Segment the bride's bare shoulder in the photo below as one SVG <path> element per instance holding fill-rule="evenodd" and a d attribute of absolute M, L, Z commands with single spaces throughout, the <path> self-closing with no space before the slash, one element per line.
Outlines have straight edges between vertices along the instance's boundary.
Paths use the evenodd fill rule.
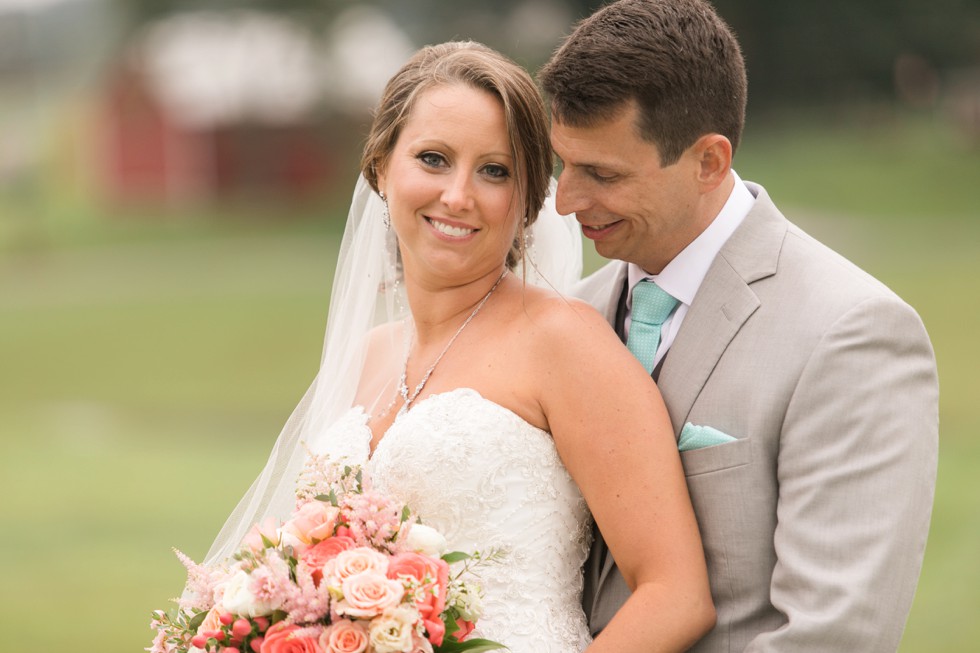
<path fill-rule="evenodd" d="M 606 320 L 593 306 L 582 300 L 547 289 L 537 288 L 529 288 L 525 294 L 525 314 L 536 335 L 546 339 L 557 338 L 564 340 L 570 338 L 579 338 L 588 333 L 599 333 L 616 338 L 612 328 Z"/>
<path fill-rule="evenodd" d="M 551 289 L 528 285 L 524 290 L 524 302 L 530 315 L 534 317 L 548 317 L 559 322 L 567 320 L 584 318 L 588 319 L 595 318 L 605 321 L 597 310 L 588 303 L 571 295 L 563 294 Z"/>

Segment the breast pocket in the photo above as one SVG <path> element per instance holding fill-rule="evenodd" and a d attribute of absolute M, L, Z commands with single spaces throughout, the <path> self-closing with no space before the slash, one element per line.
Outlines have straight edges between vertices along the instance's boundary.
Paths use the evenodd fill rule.
<path fill-rule="evenodd" d="M 721 444 L 688 451 L 680 452 L 681 460 L 687 477 L 691 477 L 720 471 L 750 464 L 752 460 L 751 438 L 745 438 Z"/>

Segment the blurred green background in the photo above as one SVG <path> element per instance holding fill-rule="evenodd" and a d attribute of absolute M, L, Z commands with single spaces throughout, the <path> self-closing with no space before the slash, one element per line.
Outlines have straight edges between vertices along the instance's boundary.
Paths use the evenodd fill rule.
<path fill-rule="evenodd" d="M 335 37 L 369 33 L 345 9 L 374 9 L 401 29 L 402 46 L 461 36 L 485 40 L 535 69 L 575 18 L 589 12 L 595 2 L 504 1 L 491 16 L 476 3 L 462 2 L 436 20 L 433 2 L 118 2 L 94 0 L 0 0 L 0 497 L 0 620 L 7 626 L 4 650 L 134 651 L 150 644 L 149 611 L 165 607 L 182 586 L 183 571 L 170 546 L 200 559 L 226 515 L 259 470 L 276 435 L 317 369 L 333 268 L 371 93 L 302 103 L 302 83 L 287 90 L 295 106 L 263 108 L 246 86 L 225 88 L 219 99 L 239 93 L 239 104 L 185 115 L 179 101 L 155 103 L 154 69 L 132 53 L 149 26 L 204 6 L 220 12 L 245 7 Z M 824 3 L 792 9 L 747 1 L 717 3 L 741 36 L 750 70 L 749 124 L 735 167 L 743 178 L 761 182 L 787 216 L 887 283 L 920 312 L 935 345 L 941 379 L 941 455 L 935 510 L 923 574 L 901 652 L 974 651 L 980 638 L 980 449 L 976 370 L 980 321 L 980 9 L 976 3 Z M 198 183 L 202 162 L 174 171 L 140 148 L 203 141 L 214 151 L 207 184 Z M 180 79 L 193 79 L 202 60 L 192 50 L 191 66 L 169 53 Z M 207 99 L 214 77 L 180 95 Z M 135 149 L 111 149 L 136 127 Z M 798 38 L 774 37 L 772 24 L 791 26 Z M 216 73 L 217 79 L 250 78 L 232 67 Z M 230 13 L 217 24 L 237 25 L 244 13 Z M 369 61 L 330 51 L 330 61 Z M 588 270 L 601 263 L 586 243 Z M 212 23 L 205 42 L 222 42 Z M 389 66 L 410 49 L 394 50 Z M 304 151 L 297 139 L 321 148 Z"/>

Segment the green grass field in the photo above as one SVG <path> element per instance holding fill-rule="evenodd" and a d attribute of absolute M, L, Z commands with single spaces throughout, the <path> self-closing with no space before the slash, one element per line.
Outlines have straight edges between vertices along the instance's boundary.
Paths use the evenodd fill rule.
<path fill-rule="evenodd" d="M 317 369 L 340 218 L 236 221 L 233 217 L 127 222 L 97 220 L 89 208 L 77 217 L 70 206 L 0 197 L 0 521 L 0 614 L 7 627 L 3 650 L 132 652 L 149 644 L 148 614 L 181 590 L 183 569 L 169 551 L 173 545 L 200 559 L 228 511 L 257 473 L 277 432 Z M 976 331 L 980 324 L 979 203 L 980 152 L 957 147 L 955 136 L 931 123 L 846 130 L 832 135 L 815 128 L 800 133 L 776 127 L 750 137 L 735 166 L 744 179 L 761 180 L 787 215 L 883 280 L 920 311 L 936 347 L 942 385 L 940 474 L 933 524 L 922 579 L 901 652 L 970 651 L 980 639 L 980 559 L 980 440 L 974 371 L 980 356 Z"/>

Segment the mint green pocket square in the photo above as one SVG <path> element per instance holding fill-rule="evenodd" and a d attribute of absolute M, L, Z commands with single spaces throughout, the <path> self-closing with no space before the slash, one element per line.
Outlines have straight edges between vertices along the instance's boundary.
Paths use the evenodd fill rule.
<path fill-rule="evenodd" d="M 709 426 L 700 426 L 687 422 L 683 428 L 678 443 L 678 447 L 679 451 L 689 451 L 704 448 L 735 441 L 735 438 Z"/>

